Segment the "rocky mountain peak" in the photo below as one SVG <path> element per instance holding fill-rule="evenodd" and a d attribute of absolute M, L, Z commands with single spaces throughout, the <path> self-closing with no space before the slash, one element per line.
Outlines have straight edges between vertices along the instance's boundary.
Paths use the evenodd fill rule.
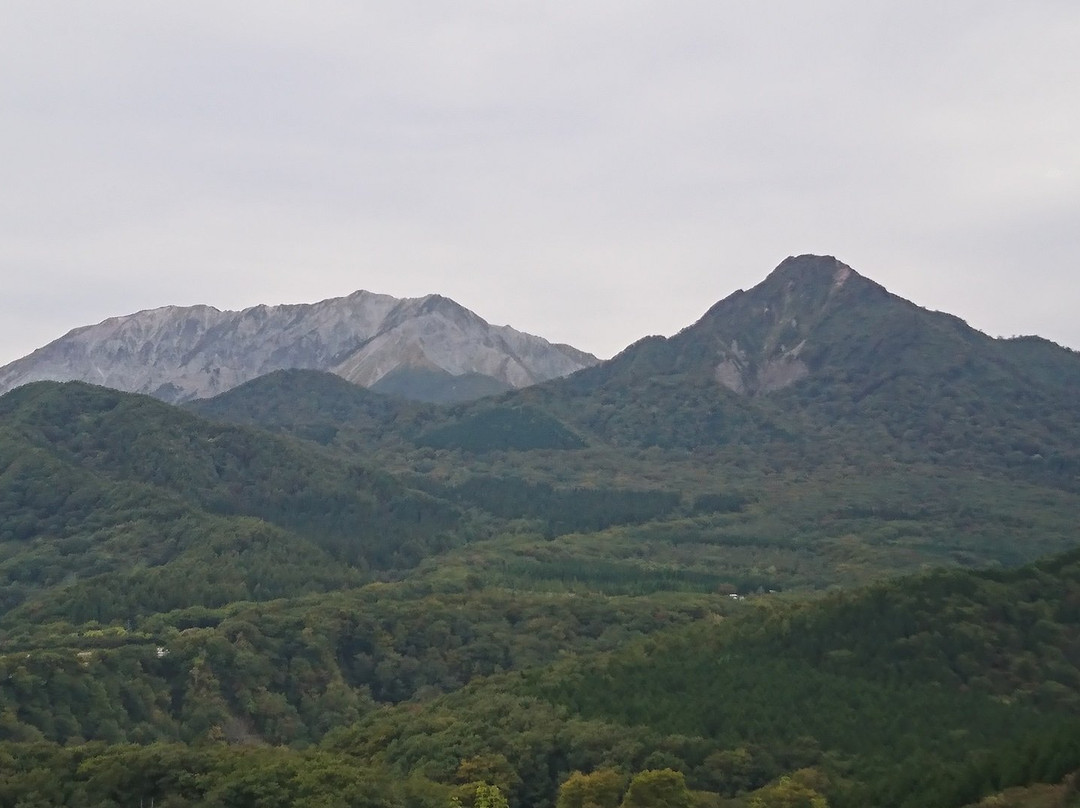
<path fill-rule="evenodd" d="M 804 254 L 797 256 L 790 256 L 785 259 L 770 273 L 769 278 L 775 277 L 787 280 L 827 280 L 842 285 L 852 274 L 859 275 L 852 268 L 832 256 L 826 255 Z"/>
<path fill-rule="evenodd" d="M 408 390 L 415 397 L 443 401 L 443 388 L 454 388 L 454 397 L 515 388 L 566 375 L 597 362 L 594 356 L 501 326 L 494 326 L 452 300 L 439 295 L 401 299 L 360 290 L 348 296 L 315 303 L 273 306 L 259 305 L 240 311 L 220 311 L 209 306 L 166 307 L 114 318 L 76 330 L 0 370 L 0 393 L 27 382 L 80 380 L 175 401 L 213 396 L 266 373 L 287 368 L 327 370 L 359 385 L 376 389 L 383 378 L 394 376 L 394 391 Z M 423 372 L 422 380 L 402 378 L 402 374 Z M 464 387 L 453 380 L 464 376 L 473 381 Z"/>
<path fill-rule="evenodd" d="M 822 329 L 838 312 L 846 311 L 848 316 L 854 316 L 868 305 L 892 297 L 884 288 L 864 277 L 834 256 L 807 255 L 787 257 L 763 281 L 748 291 L 731 296 L 715 305 L 695 327 L 710 334 L 715 356 L 714 375 L 720 384 L 740 394 L 766 393 L 784 388 L 808 376 L 811 371 L 810 356 L 832 339 Z"/>
<path fill-rule="evenodd" d="M 810 316 L 831 303 L 838 294 L 847 298 L 869 288 L 883 289 L 842 262 L 831 256 L 801 255 L 785 259 L 759 284 L 751 290 L 753 298 L 774 310 L 778 307 L 794 315 Z"/>
<path fill-rule="evenodd" d="M 473 328 L 486 329 L 491 327 L 489 323 L 481 317 L 452 299 L 436 294 L 432 294 L 420 298 L 403 300 L 395 313 L 396 317 L 400 320 L 416 317 L 422 318 L 431 317 L 455 323 L 459 327 L 467 329 Z"/>
<path fill-rule="evenodd" d="M 618 378 L 676 376 L 696 379 L 709 378 L 728 390 L 746 396 L 763 395 L 784 389 L 812 375 L 823 373 L 845 373 L 870 366 L 887 329 L 889 343 L 914 344 L 924 318 L 917 306 L 896 296 L 832 256 L 802 255 L 786 258 L 762 282 L 747 290 L 740 290 L 717 302 L 695 323 L 669 339 L 659 338 L 641 341 L 625 350 L 608 365 L 590 372 L 582 378 L 608 381 Z M 940 323 L 942 314 L 931 320 Z"/>

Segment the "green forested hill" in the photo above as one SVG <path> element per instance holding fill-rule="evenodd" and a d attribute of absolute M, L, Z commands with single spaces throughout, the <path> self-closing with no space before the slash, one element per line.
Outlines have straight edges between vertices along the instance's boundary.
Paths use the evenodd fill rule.
<path fill-rule="evenodd" d="M 1034 781 L 1056 782 L 1080 765 L 1080 557 L 1076 552 L 1014 571 L 996 573 L 938 572 L 802 604 L 763 597 L 744 605 L 727 619 L 707 619 L 657 634 L 604 656 L 569 660 L 548 668 L 479 682 L 415 711 L 406 705 L 370 714 L 351 730 L 334 734 L 327 745 L 406 774 L 418 769 L 452 779 L 456 760 L 503 755 L 517 778 L 510 785 L 521 804 L 542 804 L 570 771 L 672 769 L 684 772 L 691 787 L 754 806 L 754 791 L 798 771 L 834 806 L 961 806 L 1007 787 Z"/>
<path fill-rule="evenodd" d="M 371 570 L 410 566 L 469 535 L 456 508 L 363 465 L 342 463 L 304 445 L 242 428 L 217 426 L 154 400 L 79 384 L 42 383 L 21 388 L 0 399 L 0 598 L 6 609 L 0 626 L 28 617 L 115 622 L 139 614 L 192 605 L 216 606 L 236 600 L 261 600 L 355 584 L 370 576 Z"/>
<path fill-rule="evenodd" d="M 423 423 L 438 417 L 439 408 L 375 392 L 348 382 L 333 373 L 297 369 L 277 371 L 243 384 L 214 398 L 189 402 L 184 408 L 199 415 L 229 422 L 254 425 L 292 435 L 322 444 L 345 443 L 356 449 L 358 440 L 370 445 L 384 440 L 399 441 L 414 434 Z"/>
<path fill-rule="evenodd" d="M 717 303 L 699 321 L 668 340 L 654 336 L 631 346 L 611 361 L 504 399 L 540 406 L 589 436 L 622 445 L 696 449 L 751 444 L 769 455 L 806 467 L 827 462 L 831 452 L 976 468 L 1073 488 L 1080 482 L 1080 355 L 1040 339 L 993 340 L 949 315 L 925 310 L 892 294 L 832 258 L 805 256 L 786 260 L 762 284 Z"/>
<path fill-rule="evenodd" d="M 385 566 L 397 548 L 387 547 L 391 539 L 403 539 L 404 525 L 413 523 L 417 537 L 425 538 L 456 525 L 454 512 L 429 498 L 406 490 L 390 477 L 359 464 L 344 464 L 307 446 L 239 428 L 218 426 L 146 397 L 126 395 L 77 383 L 62 385 L 44 383 L 23 387 L 0 399 L 0 416 L 11 441 L 40 449 L 62 462 L 114 481 L 149 484 L 214 513 L 250 515 L 303 532 L 331 545 L 351 560 L 378 557 Z"/>
<path fill-rule="evenodd" d="M 301 772 L 310 765 L 357 772 L 337 804 L 440 805 L 479 779 L 499 785 L 516 805 L 550 805 L 573 772 L 621 772 L 622 789 L 634 773 L 670 769 L 681 773 L 699 805 L 786 805 L 778 795 L 798 782 L 833 806 L 962 806 L 1008 787 L 1039 781 L 1056 783 L 1080 765 L 1080 559 L 1073 553 L 1006 573 L 938 572 L 803 603 L 766 596 L 737 603 L 721 598 L 680 611 L 662 600 L 546 597 L 475 591 L 428 595 L 387 585 L 343 595 L 214 610 L 189 610 L 147 619 L 130 632 L 84 631 L 80 644 L 0 656 L 0 729 L 9 741 L 0 745 L 0 794 L 52 794 L 52 805 L 76 805 L 87 789 L 106 805 L 126 804 L 108 784 L 127 783 L 139 795 L 193 806 L 220 788 L 250 795 L 235 804 L 260 804 L 242 770 L 258 771 L 282 806 L 303 793 L 310 802 L 338 781 L 304 782 Z M 86 736 L 111 741 L 204 740 L 196 747 L 71 747 Z M 267 743 L 304 746 L 321 738 L 318 753 L 257 750 Z M 96 779 L 105 764 L 124 767 L 124 780 Z M 168 762 L 202 775 L 185 779 L 162 768 Z M 32 741 L 42 736 L 67 742 L 67 748 Z"/>

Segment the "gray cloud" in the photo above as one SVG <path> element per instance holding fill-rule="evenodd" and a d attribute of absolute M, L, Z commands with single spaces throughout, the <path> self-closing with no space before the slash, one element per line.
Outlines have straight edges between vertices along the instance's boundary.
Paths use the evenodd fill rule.
<path fill-rule="evenodd" d="M 204 302 L 230 309 L 262 302 L 311 301 L 364 288 L 397 295 L 446 294 L 488 318 L 608 356 L 647 333 L 671 333 L 695 320 L 716 299 L 757 282 L 786 254 L 829 252 L 918 304 L 956 313 L 990 334 L 1035 333 L 1080 348 L 1077 212 L 1080 208 L 1080 57 L 1080 8 L 1073 2 L 739 3 L 711 2 L 457 3 L 7 3 L 0 28 L 0 278 L 0 364 L 80 325 L 151 306 Z"/>

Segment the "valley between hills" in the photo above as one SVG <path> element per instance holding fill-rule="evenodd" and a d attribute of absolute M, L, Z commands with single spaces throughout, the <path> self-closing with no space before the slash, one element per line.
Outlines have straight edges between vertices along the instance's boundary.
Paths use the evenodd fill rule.
<path fill-rule="evenodd" d="M 955 317 L 909 303 L 830 256 L 789 257 L 753 289 L 733 293 L 673 337 L 645 337 L 608 361 L 489 325 L 448 300 L 363 298 L 373 330 L 345 335 L 346 303 L 331 301 L 319 311 L 204 313 L 198 330 L 120 319 L 124 337 L 73 343 L 81 329 L 0 372 L 0 513 L 0 805 L 27 806 L 366 806 L 512 808 L 682 808 L 1076 806 L 1080 745 L 1080 354 L 1037 337 L 992 340 Z M 238 372 L 238 338 L 279 321 L 294 334 L 260 332 L 272 346 Z M 88 384 L 80 362 L 120 350 L 116 388 Z M 439 354 L 449 335 L 479 334 L 483 361 Z M 195 333 L 201 353 L 179 341 L 138 343 L 133 334 Z M 387 368 L 366 388 L 342 369 Z M 141 376 L 139 356 L 168 358 Z"/>

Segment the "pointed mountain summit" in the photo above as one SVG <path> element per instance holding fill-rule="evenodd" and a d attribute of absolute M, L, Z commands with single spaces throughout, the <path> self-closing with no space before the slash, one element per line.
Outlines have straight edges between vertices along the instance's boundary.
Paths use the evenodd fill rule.
<path fill-rule="evenodd" d="M 696 322 L 670 338 L 647 336 L 607 362 L 508 398 L 505 407 L 519 401 L 544 408 L 587 441 L 688 449 L 738 444 L 760 448 L 777 441 L 822 453 L 846 445 L 862 450 L 872 446 L 895 457 L 1002 466 L 1080 487 L 1080 354 L 1036 337 L 995 340 L 952 315 L 928 310 L 891 293 L 833 257 L 805 255 L 786 259 L 756 287 L 734 293 L 714 305 Z"/>
<path fill-rule="evenodd" d="M 762 282 L 747 292 L 739 291 L 714 305 L 699 321 L 671 340 L 683 351 L 691 352 L 707 347 L 716 380 L 725 387 L 741 395 L 757 395 L 784 389 L 828 365 L 828 354 L 853 336 L 855 344 L 873 344 L 881 335 L 884 324 L 910 318 L 917 308 L 830 256 L 803 255 L 786 259 Z"/>
<path fill-rule="evenodd" d="M 638 373 L 707 373 L 724 387 L 742 395 L 754 395 L 776 391 L 808 376 L 813 365 L 822 358 L 820 349 L 836 337 L 829 327 L 834 319 L 861 318 L 870 311 L 895 306 L 915 308 L 831 256 L 805 255 L 786 259 L 759 284 L 748 291 L 739 290 L 712 306 L 700 319 L 671 338 L 649 337 L 629 347 L 606 366 L 597 367 L 591 375 L 620 374 L 636 367 Z"/>
<path fill-rule="evenodd" d="M 172 402 L 215 396 L 261 375 L 284 369 L 326 370 L 360 386 L 426 401 L 461 401 L 518 388 L 570 374 L 597 361 L 593 355 L 503 326 L 494 326 L 453 301 L 439 295 L 402 299 L 358 290 L 355 294 L 308 305 L 257 306 L 241 311 L 221 311 L 209 306 L 167 307 L 109 319 L 74 331 L 0 370 L 0 393 L 33 381 L 85 381 L 130 392 L 145 393 Z"/>
<path fill-rule="evenodd" d="M 980 367 L 987 373 L 1034 386 L 1076 391 L 1080 380 L 1080 360 L 1076 353 L 1039 338 L 993 339 L 953 315 L 928 310 L 895 295 L 832 256 L 802 255 L 786 259 L 760 283 L 747 291 L 739 290 L 715 304 L 695 323 L 670 338 L 647 337 L 574 380 L 574 384 L 605 383 L 616 378 L 680 374 L 709 375 L 721 386 L 742 396 L 754 397 L 781 391 L 805 379 L 874 383 L 903 376 L 934 378 Z"/>

